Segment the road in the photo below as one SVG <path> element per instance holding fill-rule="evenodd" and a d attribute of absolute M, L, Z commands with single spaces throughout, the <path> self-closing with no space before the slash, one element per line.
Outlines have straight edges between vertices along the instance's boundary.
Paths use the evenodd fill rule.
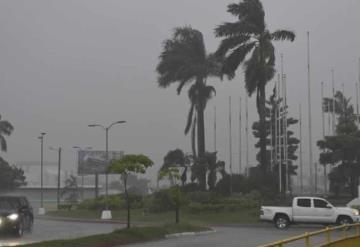
<path fill-rule="evenodd" d="M 201 247 L 216 247 L 220 246 L 225 247 L 254 247 L 286 238 L 303 234 L 304 232 L 308 232 L 320 230 L 321 228 L 317 227 L 299 226 L 293 226 L 286 230 L 279 230 L 273 227 L 262 226 L 264 227 L 215 227 L 216 232 L 211 234 L 176 238 L 131 245 L 131 247 L 194 247 L 192 246 Z M 324 237 L 314 239 L 311 243 L 311 246 L 321 243 Z M 304 240 L 287 246 L 291 247 L 304 246 Z M 342 234 L 339 231 L 336 235 Z"/>
<path fill-rule="evenodd" d="M 22 238 L 16 238 L 0 235 L 0 247 L 5 246 L 14 246 L 22 244 L 57 239 L 66 239 L 79 237 L 91 235 L 96 234 L 107 233 L 111 232 L 116 229 L 124 227 L 124 225 L 114 224 L 85 223 L 74 222 L 56 221 L 40 219 L 35 219 L 34 227 L 32 233 L 25 233 Z"/>

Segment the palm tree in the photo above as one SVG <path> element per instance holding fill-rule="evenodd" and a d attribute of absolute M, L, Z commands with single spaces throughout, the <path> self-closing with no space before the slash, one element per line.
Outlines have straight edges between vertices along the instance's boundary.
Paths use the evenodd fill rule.
<path fill-rule="evenodd" d="M 215 56 L 206 52 L 203 36 L 201 32 L 190 27 L 180 27 L 175 29 L 172 38 L 165 40 L 162 52 L 160 56 L 160 61 L 157 67 L 157 71 L 159 74 L 158 81 L 158 85 L 164 89 L 174 83 L 178 83 L 177 93 L 180 94 L 185 85 L 191 84 L 188 92 L 188 96 L 190 100 L 190 108 L 187 119 L 187 123 L 185 129 L 185 135 L 191 130 L 193 155 L 195 159 L 203 157 L 205 153 L 205 139 L 204 112 L 207 103 L 215 92 L 215 88 L 206 84 L 206 79 L 211 76 L 219 76 L 220 70 L 220 64 Z M 205 179 L 199 179 L 200 186 L 206 187 Z M 195 146 L 195 136 L 197 133 L 197 152 Z"/>
<path fill-rule="evenodd" d="M 249 96 L 256 92 L 256 100 L 261 129 L 260 138 L 260 164 L 266 172 L 266 109 L 265 105 L 266 101 L 266 84 L 274 77 L 275 71 L 275 49 L 271 41 L 286 40 L 294 41 L 295 35 L 293 32 L 285 30 L 278 30 L 274 32 L 270 32 L 267 28 L 264 20 L 265 14 L 262 4 L 259 0 L 244 0 L 236 4 L 229 4 L 227 12 L 238 18 L 237 22 L 231 23 L 227 22 L 220 25 L 215 29 L 215 36 L 223 38 L 216 54 L 224 59 L 221 75 L 227 75 L 228 79 L 233 79 L 236 71 L 240 64 L 243 64 L 245 76 L 245 84 L 246 90 Z"/>
<path fill-rule="evenodd" d="M 14 129 L 14 128 L 10 122 L 1 119 L 1 114 L 0 116 L 0 147 L 1 151 L 6 152 L 7 150 L 7 143 L 5 137 L 6 136 L 10 136 Z"/>

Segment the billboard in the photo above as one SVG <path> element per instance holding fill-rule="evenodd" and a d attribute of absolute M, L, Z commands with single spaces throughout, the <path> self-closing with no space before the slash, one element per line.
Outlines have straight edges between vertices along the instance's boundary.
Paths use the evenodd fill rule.
<path fill-rule="evenodd" d="M 79 150 L 78 153 L 78 174 L 81 175 L 101 174 L 105 174 L 108 164 L 110 164 L 112 160 L 121 158 L 124 154 L 124 152 L 122 151 L 109 151 L 108 154 L 109 162 L 107 165 L 106 158 L 106 152 L 104 151 L 92 150 Z"/>

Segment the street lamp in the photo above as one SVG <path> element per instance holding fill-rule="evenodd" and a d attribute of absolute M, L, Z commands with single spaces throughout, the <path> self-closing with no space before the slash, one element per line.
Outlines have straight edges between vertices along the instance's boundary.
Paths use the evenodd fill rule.
<path fill-rule="evenodd" d="M 45 208 L 43 206 L 43 146 L 44 136 L 47 134 L 43 132 L 43 134 L 42 132 L 38 138 L 39 140 L 40 138 L 41 146 L 41 161 L 40 165 L 41 173 L 41 177 L 40 179 L 41 183 L 40 194 L 41 192 L 40 207 L 38 213 L 40 215 L 44 215 L 45 213 Z"/>
<path fill-rule="evenodd" d="M 116 121 L 106 127 L 100 124 L 91 124 L 87 126 L 90 127 L 99 127 L 105 130 L 105 152 L 106 158 L 105 156 L 106 161 L 106 165 L 108 165 L 109 160 L 108 159 L 108 133 L 111 127 L 117 124 L 127 123 L 125 122 L 127 121 Z M 105 190 L 105 203 L 106 207 L 102 214 L 101 218 L 104 219 L 110 219 L 112 218 L 110 209 L 109 211 L 108 209 L 108 205 L 107 201 L 108 197 L 108 174 L 106 170 L 105 175 L 106 182 L 105 180 L 106 185 Z"/>
<path fill-rule="evenodd" d="M 83 170 L 81 175 L 82 179 L 82 183 L 81 192 L 81 197 L 83 201 L 84 197 L 84 173 Z M 73 148 L 79 150 L 77 151 L 91 150 L 92 148 L 93 147 L 88 147 L 84 148 L 84 149 L 78 146 L 73 146 Z M 78 158 L 79 160 L 79 157 Z"/>
<path fill-rule="evenodd" d="M 51 150 L 53 150 L 58 152 L 58 171 L 57 178 L 58 176 L 57 187 L 57 208 L 59 211 L 60 199 L 60 193 L 61 177 L 61 156 L 62 148 L 60 147 L 56 149 L 51 147 L 48 148 Z"/>

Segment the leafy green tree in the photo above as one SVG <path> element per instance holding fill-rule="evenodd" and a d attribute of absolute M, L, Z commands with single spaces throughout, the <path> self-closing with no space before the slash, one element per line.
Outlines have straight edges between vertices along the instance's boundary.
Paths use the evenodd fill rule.
<path fill-rule="evenodd" d="M 80 192 L 76 176 L 72 175 L 65 180 L 65 185 L 61 192 L 61 196 L 64 197 L 65 202 L 67 202 L 70 206 L 69 205 L 69 210 L 71 210 L 72 206 L 77 204 L 79 201 L 80 196 Z"/>
<path fill-rule="evenodd" d="M 23 170 L 14 166 L 10 166 L 4 159 L 0 157 L 0 193 L 2 193 L 13 190 L 14 189 L 23 185 L 26 185 L 26 181 L 25 183 L 26 178 Z"/>
<path fill-rule="evenodd" d="M 178 168 L 174 167 L 170 167 L 160 171 L 159 176 L 159 180 L 164 179 L 165 179 L 169 180 L 172 185 L 168 190 L 170 197 L 175 209 L 175 222 L 178 224 L 180 221 L 180 208 L 183 201 L 184 201 L 182 193 L 180 187 L 177 183 L 181 180 L 181 176 L 179 171 Z"/>
<path fill-rule="evenodd" d="M 267 149 L 266 156 L 267 161 L 266 166 L 268 170 L 267 175 L 273 174 L 274 178 L 279 177 L 279 165 L 282 166 L 282 187 L 285 188 L 286 181 L 285 177 L 288 176 L 289 181 L 291 180 L 291 176 L 297 175 L 296 171 L 297 167 L 293 164 L 298 158 L 296 154 L 300 141 L 294 136 L 294 132 L 291 130 L 291 126 L 298 124 L 298 120 L 291 117 L 287 117 L 286 122 L 287 130 L 285 134 L 284 116 L 275 125 L 277 119 L 276 114 L 279 112 L 282 116 L 286 109 L 281 104 L 283 100 L 282 98 L 278 99 L 274 88 L 273 93 L 266 102 L 266 146 L 270 148 Z M 252 128 L 254 137 L 260 139 L 261 127 L 260 122 L 254 122 Z M 285 153 L 283 147 L 285 144 L 284 139 L 285 135 L 287 138 L 287 170 L 286 168 Z M 269 179 L 269 182 L 273 183 L 273 186 L 268 187 L 278 188 L 278 179 Z M 259 162 L 261 157 L 260 152 L 256 155 Z M 260 147 L 260 140 L 255 145 L 256 148 Z M 276 144 L 276 140 L 280 140 L 280 145 L 275 145 Z M 271 165 L 271 156 L 273 158 L 273 162 Z M 275 151 L 275 146 L 278 148 Z M 291 186 L 291 183 L 288 184 Z"/>
<path fill-rule="evenodd" d="M 269 31 L 265 23 L 265 13 L 262 4 L 259 0 L 244 0 L 236 4 L 232 4 L 228 5 L 228 12 L 237 18 L 236 22 L 227 22 L 220 25 L 215 29 L 215 36 L 223 38 L 216 54 L 221 57 L 225 57 L 221 73 L 231 79 L 235 78 L 235 72 L 238 68 L 240 64 L 243 64 L 245 76 L 245 88 L 250 96 L 256 92 L 256 100 L 260 126 L 260 163 L 265 173 L 266 169 L 266 102 L 266 84 L 274 77 L 275 71 L 275 50 L 272 41 L 287 40 L 294 41 L 295 35 L 293 32 L 285 30 L 278 30 L 274 32 Z"/>
<path fill-rule="evenodd" d="M 158 80 L 158 85 L 164 89 L 175 83 L 178 83 L 177 93 L 180 94 L 185 85 L 191 84 L 188 92 L 188 96 L 190 100 L 190 108 L 187 119 L 187 123 L 185 129 L 185 135 L 191 130 L 191 140 L 194 159 L 203 157 L 205 153 L 205 132 L 204 113 L 207 103 L 215 92 L 215 88 L 206 84 L 207 77 L 218 76 L 220 71 L 220 63 L 215 56 L 206 52 L 203 36 L 201 32 L 188 26 L 175 28 L 172 38 L 165 40 L 162 52 L 160 56 L 160 61 L 157 67 L 157 71 L 159 75 Z M 203 172 L 199 174 L 198 180 L 202 188 L 206 189 L 206 172 L 203 168 Z M 197 132 L 197 149 L 196 151 L 195 136 Z M 200 162 L 195 162 L 196 165 L 202 166 Z"/>
<path fill-rule="evenodd" d="M 356 124 L 358 117 L 354 113 L 353 107 L 350 103 L 350 99 L 346 98 L 339 90 L 335 95 L 335 99 L 329 98 L 324 98 L 323 103 L 325 112 L 332 112 L 335 104 L 335 113 L 337 116 L 336 132 L 334 136 L 327 136 L 322 140 L 318 140 L 317 145 L 323 151 L 320 155 L 320 163 L 324 165 L 329 163 L 335 167 L 330 174 L 330 183 L 337 183 L 334 186 L 330 185 L 330 189 L 334 189 L 335 191 L 348 186 L 351 196 L 356 197 L 357 195 L 358 178 L 360 174 L 360 132 Z"/>
<path fill-rule="evenodd" d="M 126 201 L 127 211 L 127 228 L 130 228 L 130 203 L 127 184 L 128 180 L 129 174 L 135 173 L 139 173 L 143 174 L 145 173 L 147 168 L 151 167 L 153 165 L 153 161 L 148 158 L 147 156 L 143 155 L 136 155 L 128 154 L 130 155 L 125 155 L 120 159 L 113 161 L 108 168 L 108 172 L 118 174 L 120 174 L 123 182 L 124 188 L 124 192 Z"/>

